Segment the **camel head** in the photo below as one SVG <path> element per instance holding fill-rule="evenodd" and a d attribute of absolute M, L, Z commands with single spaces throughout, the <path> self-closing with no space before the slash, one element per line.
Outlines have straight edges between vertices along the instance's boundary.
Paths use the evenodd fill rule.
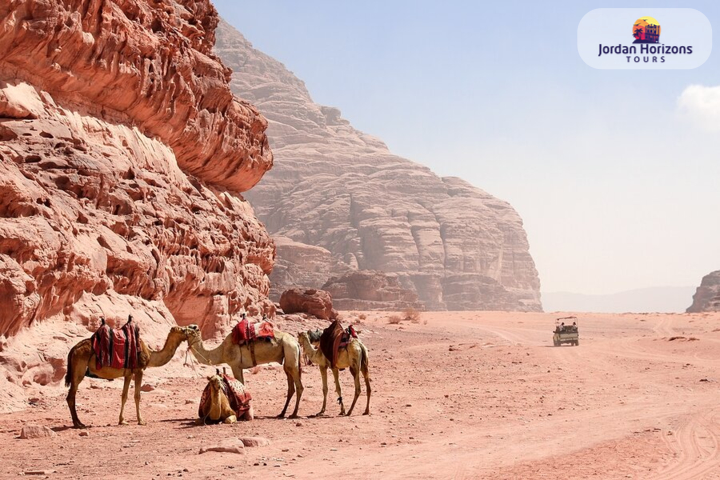
<path fill-rule="evenodd" d="M 190 345 L 192 345 L 198 341 L 202 341 L 201 332 L 199 326 L 195 324 L 192 324 L 185 327 L 186 331 L 186 338 Z"/>
<path fill-rule="evenodd" d="M 175 336 L 182 337 L 182 340 L 187 340 L 188 336 L 188 332 L 187 327 L 175 326 L 173 326 L 170 330 L 168 336 Z"/>
<path fill-rule="evenodd" d="M 310 344 L 311 342 L 314 346 L 320 342 L 320 338 L 322 335 L 323 331 L 319 329 L 315 329 L 317 330 L 308 330 L 306 336 L 308 337 Z"/>
<path fill-rule="evenodd" d="M 218 392 L 223 391 L 222 386 L 223 380 L 220 374 L 219 370 L 216 370 L 216 375 L 208 376 L 207 378 L 212 391 L 215 393 L 220 393 Z"/>

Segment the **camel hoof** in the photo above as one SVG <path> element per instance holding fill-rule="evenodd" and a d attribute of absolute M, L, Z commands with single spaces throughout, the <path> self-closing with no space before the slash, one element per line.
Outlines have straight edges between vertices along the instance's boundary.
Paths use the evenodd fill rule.
<path fill-rule="evenodd" d="M 288 417 L 290 419 L 296 419 L 300 417 L 296 414 L 293 414 Z"/>
<path fill-rule="evenodd" d="M 78 424 L 73 424 L 73 428 L 78 429 L 85 429 L 89 428 L 85 425 L 81 423 L 76 423 Z"/>
<path fill-rule="evenodd" d="M 118 425 L 128 425 L 128 422 L 124 420 L 120 420 L 118 423 Z"/>
<path fill-rule="evenodd" d="M 147 422 L 143 420 L 139 420 L 138 423 L 138 425 L 145 426 L 143 425 L 147 425 Z"/>
<path fill-rule="evenodd" d="M 364 415 L 368 415 L 370 414 L 369 410 L 367 410 L 362 414 Z"/>
<path fill-rule="evenodd" d="M 285 418 L 285 414 L 284 412 L 280 414 L 275 417 L 275 418 L 279 419 L 283 419 Z"/>

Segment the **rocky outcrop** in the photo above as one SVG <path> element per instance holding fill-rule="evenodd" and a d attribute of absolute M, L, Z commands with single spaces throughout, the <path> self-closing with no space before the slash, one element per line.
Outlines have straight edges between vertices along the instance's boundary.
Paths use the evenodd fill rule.
<path fill-rule="evenodd" d="M 369 310 L 400 311 L 410 308 L 422 310 L 425 306 L 418 300 L 418 296 L 412 291 L 402 288 L 396 274 L 388 274 L 378 271 L 362 270 L 364 271 L 354 271 L 340 277 L 333 277 L 321 287 L 332 296 L 334 306 L 340 310 Z"/>
<path fill-rule="evenodd" d="M 212 335 L 231 323 L 234 312 L 272 313 L 275 307 L 267 298 L 275 245 L 247 202 L 236 192 L 252 187 L 273 164 L 264 130 L 267 122 L 252 106 L 233 97 L 228 86 L 229 72 L 211 52 L 218 16 L 208 0 L 89 2 L 24 0 L 0 4 L 0 230 L 0 365 L 5 371 L 0 380 L 0 411 L 14 408 L 23 395 L 16 389 L 60 380 L 68 350 L 74 342 L 96 328 L 101 314 L 112 324 L 121 322 L 132 312 L 141 328 L 143 337 L 152 347 L 163 341 L 171 324 L 199 323 L 205 335 Z"/>
<path fill-rule="evenodd" d="M 250 189 L 272 165 L 272 157 L 265 134 L 266 122 L 249 103 L 236 99 L 227 87 L 231 72 L 212 53 L 218 16 L 209 0 L 126 0 L 115 2 L 88 0 L 84 2 L 21 0 L 0 4 L 0 58 L 4 79 L 21 79 L 51 94 L 54 100 L 68 106 L 79 105 L 88 113 L 114 122 L 136 126 L 149 137 L 155 137 L 171 148 L 181 169 L 209 183 L 239 191 Z"/>
<path fill-rule="evenodd" d="M 282 236 L 273 237 L 276 246 L 277 258 L 270 277 L 271 285 L 270 298 L 278 301 L 282 293 L 288 286 L 301 286 L 305 288 L 321 288 L 334 271 L 342 271 L 344 264 L 336 261 L 330 251 L 325 248 L 304 244 Z"/>
<path fill-rule="evenodd" d="M 285 314 L 302 313 L 306 313 L 321 319 L 336 319 L 337 313 L 333 308 L 332 298 L 329 293 L 322 290 L 312 289 L 304 290 L 296 288 L 292 288 L 282 293 L 279 304 Z"/>
<path fill-rule="evenodd" d="M 720 311 L 720 270 L 709 273 L 703 278 L 699 287 L 693 297 L 693 304 L 687 309 L 687 313 L 708 312 Z"/>
<path fill-rule="evenodd" d="M 235 92 L 251 101 L 269 120 L 269 131 L 277 165 L 248 197 L 272 234 L 285 236 L 296 242 L 325 249 L 348 269 L 377 270 L 396 274 L 403 287 L 415 292 L 428 309 L 494 309 L 540 311 L 539 281 L 520 217 L 510 205 L 457 178 L 440 178 L 427 168 L 392 154 L 381 141 L 354 129 L 336 109 L 315 104 L 301 81 L 277 61 L 254 49 L 240 34 L 227 24 L 220 23 L 216 52 L 233 71 L 231 86 Z"/>

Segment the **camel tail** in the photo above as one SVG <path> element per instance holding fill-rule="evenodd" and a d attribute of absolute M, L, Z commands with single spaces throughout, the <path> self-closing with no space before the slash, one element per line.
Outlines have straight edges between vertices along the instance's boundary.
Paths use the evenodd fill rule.
<path fill-rule="evenodd" d="M 298 356 L 298 375 L 301 380 L 302 374 L 302 363 L 303 356 L 302 349 L 300 349 Z"/>
<path fill-rule="evenodd" d="M 77 346 L 73 346 L 69 352 L 68 354 L 67 363 L 67 369 L 65 377 L 65 385 L 66 387 L 70 387 L 72 378 L 73 367 L 72 362 L 73 364 L 73 354 L 76 347 Z"/>
<path fill-rule="evenodd" d="M 369 358 L 367 348 L 363 345 L 365 344 L 361 344 L 361 371 L 366 372 L 369 380 Z"/>

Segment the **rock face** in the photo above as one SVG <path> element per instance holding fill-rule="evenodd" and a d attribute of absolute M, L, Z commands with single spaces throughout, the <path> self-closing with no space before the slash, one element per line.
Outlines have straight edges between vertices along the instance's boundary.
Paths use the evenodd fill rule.
<path fill-rule="evenodd" d="M 100 314 L 119 324 L 132 312 L 140 325 L 143 338 L 153 347 L 164 339 L 170 325 L 197 323 L 208 336 L 223 328 L 235 312 L 272 313 L 275 307 L 267 298 L 275 245 L 247 202 L 236 192 L 251 188 L 273 164 L 265 133 L 266 121 L 251 105 L 232 96 L 228 86 L 229 72 L 212 53 L 217 14 L 208 0 L 53 1 L 24 0 L 0 3 L 0 260 L 0 335 L 8 338 L 0 352 L 1 393 L 36 383 L 44 384 L 61 379 L 70 345 L 97 327 Z M 2 395 L 0 411 L 10 408 Z"/>
<path fill-rule="evenodd" d="M 321 319 L 336 319 L 337 313 L 333 308 L 332 298 L 329 293 L 322 290 L 312 289 L 304 290 L 296 288 L 292 288 L 282 293 L 280 300 L 280 307 L 285 314 L 302 313 L 306 313 Z"/>
<path fill-rule="evenodd" d="M 706 312 L 715 311 L 720 311 L 720 270 L 710 273 L 704 277 L 693 298 L 693 303 L 687 310 L 688 313 Z"/>
<path fill-rule="evenodd" d="M 301 81 L 278 62 L 256 50 L 233 28 L 221 21 L 215 51 L 233 71 L 231 86 L 234 92 L 250 100 L 268 119 L 276 166 L 248 196 L 272 235 L 288 237 L 295 242 L 325 249 L 347 269 L 376 270 L 396 274 L 402 287 L 415 292 L 428 309 L 490 309 L 540 311 L 539 280 L 520 218 L 510 205 L 457 178 L 440 178 L 427 168 L 392 154 L 381 141 L 354 129 L 335 108 L 315 104 Z M 307 283 L 304 287 L 320 287 L 318 283 Z M 293 263 L 287 257 L 280 262 Z"/>
<path fill-rule="evenodd" d="M 342 270 L 344 263 L 336 261 L 330 251 L 325 248 L 304 244 L 282 236 L 273 237 L 276 246 L 277 258 L 270 277 L 271 284 L 270 293 L 270 298 L 277 301 L 285 289 L 296 285 L 307 286 L 311 288 L 319 288 L 324 284 L 334 271 Z"/>
<path fill-rule="evenodd" d="M 417 294 L 401 287 L 396 274 L 388 274 L 378 271 L 363 270 L 351 272 L 340 277 L 332 277 L 322 288 L 332 296 L 334 306 L 340 310 L 373 310 L 398 311 L 410 308 L 422 310 L 424 306 L 418 299 Z"/>

